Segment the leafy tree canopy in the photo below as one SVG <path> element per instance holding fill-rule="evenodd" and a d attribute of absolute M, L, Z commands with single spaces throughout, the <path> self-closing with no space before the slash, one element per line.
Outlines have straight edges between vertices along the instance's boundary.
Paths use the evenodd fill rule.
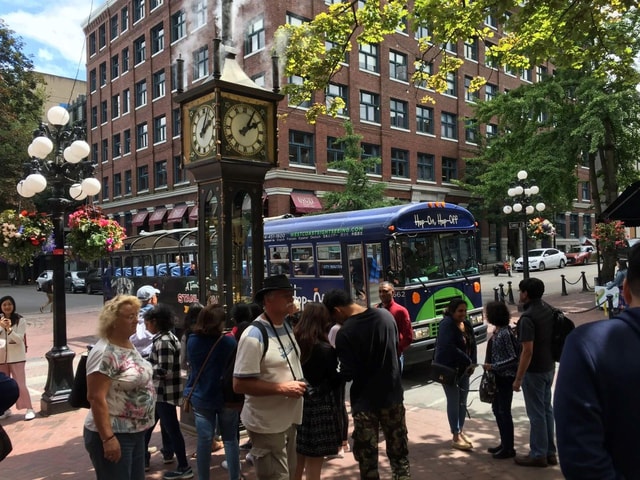
<path fill-rule="evenodd" d="M 288 84 L 285 88 L 292 104 L 311 99 L 314 92 L 324 90 L 330 80 L 341 68 L 345 53 L 359 44 L 375 44 L 384 42 L 386 37 L 401 29 L 417 36 L 422 59 L 417 62 L 413 81 L 423 83 L 438 92 L 445 91 L 447 74 L 459 68 L 466 60 L 440 47 L 446 43 L 475 38 L 480 43 L 487 42 L 489 54 L 497 63 L 515 68 L 528 68 L 550 60 L 558 68 L 579 70 L 590 67 L 595 78 L 615 77 L 629 85 L 639 84 L 640 76 L 634 67 L 634 61 L 640 49 L 639 14 L 635 0 L 544 0 L 533 2 L 521 2 L 517 0 L 412 0 L 353 0 L 333 4 L 310 21 L 298 26 L 285 25 L 278 28 L 276 45 L 283 46 L 286 59 L 285 76 L 298 75 L 304 79 L 300 85 Z M 336 107 L 326 108 L 325 104 L 315 104 L 308 112 L 308 119 L 313 122 L 318 114 L 335 113 Z M 484 24 L 489 16 L 503 26 L 506 33 L 499 39 L 494 38 L 496 31 Z M 421 66 L 434 61 L 437 70 L 429 74 Z M 486 79 L 479 77 L 474 79 L 473 88 L 480 88 Z"/>

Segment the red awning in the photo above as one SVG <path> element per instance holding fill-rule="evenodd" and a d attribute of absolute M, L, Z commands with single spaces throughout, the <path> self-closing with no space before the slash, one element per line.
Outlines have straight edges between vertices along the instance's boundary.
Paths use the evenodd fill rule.
<path fill-rule="evenodd" d="M 193 221 L 197 221 L 198 219 L 198 206 L 196 205 L 197 206 L 193 206 L 189 214 L 189 220 Z"/>
<path fill-rule="evenodd" d="M 162 223 L 166 214 L 167 210 L 166 208 L 157 208 L 151 215 L 149 219 L 149 225 L 153 225 L 160 224 Z"/>
<path fill-rule="evenodd" d="M 137 227 L 143 225 L 149 213 L 146 209 L 142 211 L 138 211 L 135 215 L 132 220 L 132 225 Z"/>
<path fill-rule="evenodd" d="M 187 204 L 183 204 L 174 207 L 170 212 L 167 221 L 170 223 L 181 222 L 188 208 Z"/>
<path fill-rule="evenodd" d="M 295 213 L 306 213 L 317 212 L 322 210 L 322 205 L 320 201 L 315 194 L 306 192 L 292 192 L 290 196 L 295 208 Z"/>

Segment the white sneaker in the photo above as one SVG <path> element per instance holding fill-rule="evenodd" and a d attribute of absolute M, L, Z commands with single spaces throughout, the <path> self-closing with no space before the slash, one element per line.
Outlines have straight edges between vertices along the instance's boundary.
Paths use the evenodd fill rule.
<path fill-rule="evenodd" d="M 11 416 L 12 414 L 12 413 L 11 409 L 7 409 L 1 416 L 0 414 L 0 420 L 5 419 Z"/>
<path fill-rule="evenodd" d="M 254 464 L 254 457 L 251 453 L 247 453 L 245 459 L 247 463 L 253 466 Z"/>
<path fill-rule="evenodd" d="M 25 415 L 24 420 L 27 421 L 33 420 L 36 416 L 36 414 L 33 409 L 27 409 L 27 411 Z"/>
<path fill-rule="evenodd" d="M 226 470 L 228 470 L 228 464 L 226 460 L 225 460 L 221 462 L 221 467 Z"/>

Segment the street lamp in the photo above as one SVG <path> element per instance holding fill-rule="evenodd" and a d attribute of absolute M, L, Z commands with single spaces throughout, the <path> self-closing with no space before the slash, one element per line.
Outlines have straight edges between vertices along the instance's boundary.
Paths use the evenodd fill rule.
<path fill-rule="evenodd" d="M 34 138 L 28 149 L 30 160 L 24 164 L 25 178 L 18 183 L 17 190 L 22 197 L 29 198 L 50 188 L 49 206 L 54 228 L 54 248 L 51 254 L 51 267 L 53 271 L 53 348 L 45 354 L 48 361 L 48 374 L 44 392 L 41 399 L 41 415 L 48 415 L 69 410 L 68 398 L 73 382 L 73 360 L 75 353 L 68 348 L 66 332 L 66 302 L 64 286 L 64 243 L 65 212 L 72 202 L 84 200 L 88 196 L 96 195 L 102 189 L 99 180 L 93 178 L 95 167 L 88 158 L 90 147 L 84 140 L 85 134 L 83 128 L 79 126 L 66 127 L 69 121 L 69 114 L 66 109 L 60 106 L 54 106 L 46 113 L 49 124 L 41 123 L 38 129 L 34 131 Z"/>
<path fill-rule="evenodd" d="M 530 185 L 527 181 L 528 174 L 526 170 L 522 170 L 517 173 L 517 179 L 516 186 L 508 189 L 507 193 L 509 197 L 513 199 L 513 205 L 504 205 L 503 212 L 508 215 L 514 213 L 520 216 L 522 220 L 517 224 L 522 236 L 523 250 L 523 278 L 529 278 L 528 244 L 527 231 L 527 217 L 536 211 L 541 212 L 546 208 L 545 203 L 539 202 L 534 205 L 531 196 L 539 194 L 539 187 L 535 185 Z"/>

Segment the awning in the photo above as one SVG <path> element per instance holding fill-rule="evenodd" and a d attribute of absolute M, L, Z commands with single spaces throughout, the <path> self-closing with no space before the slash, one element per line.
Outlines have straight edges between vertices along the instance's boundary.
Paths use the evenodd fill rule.
<path fill-rule="evenodd" d="M 640 180 L 629 186 L 624 192 L 605 209 L 599 217 L 598 221 L 617 220 L 623 221 L 626 226 L 640 226 L 640 212 L 638 208 L 638 203 L 640 200 Z"/>
<path fill-rule="evenodd" d="M 315 194 L 307 192 L 292 192 L 290 195 L 292 201 L 295 208 L 295 212 L 304 214 L 305 213 L 317 212 L 322 210 L 322 205 L 320 201 Z"/>
<path fill-rule="evenodd" d="M 189 220 L 193 221 L 197 221 L 198 219 L 198 206 L 196 205 L 191 208 L 189 215 Z"/>
<path fill-rule="evenodd" d="M 181 222 L 188 208 L 187 204 L 183 204 L 174 207 L 170 212 L 167 221 L 170 223 Z"/>
<path fill-rule="evenodd" d="M 166 208 L 157 208 L 151 215 L 149 219 L 149 225 L 154 225 L 161 224 L 166 214 L 167 210 Z"/>
<path fill-rule="evenodd" d="M 138 211 L 135 215 L 132 220 L 132 225 L 138 227 L 143 225 L 149 213 L 146 209 L 142 211 Z"/>

